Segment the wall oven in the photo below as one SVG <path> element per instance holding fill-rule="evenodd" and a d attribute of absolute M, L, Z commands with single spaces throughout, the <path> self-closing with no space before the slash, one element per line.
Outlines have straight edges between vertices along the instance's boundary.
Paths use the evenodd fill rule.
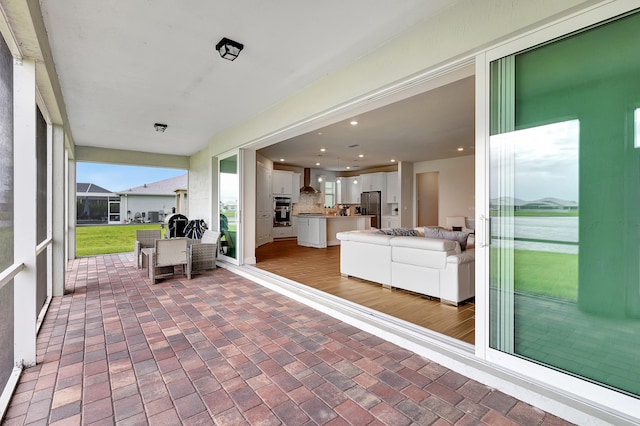
<path fill-rule="evenodd" d="M 279 197 L 274 197 L 274 216 L 273 227 L 291 227 L 291 197 Z"/>

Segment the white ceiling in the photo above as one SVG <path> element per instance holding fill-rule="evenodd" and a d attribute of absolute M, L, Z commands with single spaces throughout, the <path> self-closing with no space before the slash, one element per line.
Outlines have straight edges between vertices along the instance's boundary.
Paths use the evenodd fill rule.
<path fill-rule="evenodd" d="M 104 0 L 100 1 L 72 0 L 39 0 L 65 102 L 71 128 L 76 145 L 181 155 L 191 155 L 206 147 L 209 140 L 217 134 L 254 116 L 316 80 L 362 57 L 410 27 L 452 5 L 457 0 L 325 0 L 321 1 L 281 0 L 274 2 L 255 0 L 232 1 L 228 0 Z M 221 59 L 213 47 L 224 36 L 245 44 L 245 48 L 234 63 Z M 163 134 L 154 132 L 154 122 L 166 123 L 169 129 Z"/>
<path fill-rule="evenodd" d="M 336 171 L 354 171 L 393 164 L 399 161 L 411 162 L 433 160 L 473 154 L 475 145 L 475 100 L 474 77 L 471 76 L 389 105 L 350 118 L 259 150 L 260 154 L 279 164 Z M 353 119 L 359 123 L 355 126 L 350 124 Z"/>

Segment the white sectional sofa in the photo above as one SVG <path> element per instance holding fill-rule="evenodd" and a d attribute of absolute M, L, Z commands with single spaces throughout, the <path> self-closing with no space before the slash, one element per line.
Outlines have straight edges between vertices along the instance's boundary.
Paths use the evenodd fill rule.
<path fill-rule="evenodd" d="M 455 305 L 474 296 L 475 286 L 475 254 L 472 248 L 461 253 L 459 243 L 450 240 L 427 238 L 420 236 L 396 236 L 380 234 L 374 231 L 349 231 L 336 234 L 341 243 L 340 256 L 340 270 L 343 275 L 357 277 L 389 286 L 407 290 L 433 297 L 440 298 L 442 302 Z"/>

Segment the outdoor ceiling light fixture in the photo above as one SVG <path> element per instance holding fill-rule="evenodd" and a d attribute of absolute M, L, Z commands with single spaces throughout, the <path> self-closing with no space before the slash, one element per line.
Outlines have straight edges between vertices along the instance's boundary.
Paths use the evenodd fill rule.
<path fill-rule="evenodd" d="M 235 41 L 229 39 L 225 37 L 220 40 L 216 46 L 216 49 L 219 53 L 222 58 L 232 61 L 237 58 L 244 45 Z"/>
<path fill-rule="evenodd" d="M 155 123 L 154 126 L 155 131 L 158 132 L 165 132 L 165 131 L 167 128 L 167 124 Z"/>

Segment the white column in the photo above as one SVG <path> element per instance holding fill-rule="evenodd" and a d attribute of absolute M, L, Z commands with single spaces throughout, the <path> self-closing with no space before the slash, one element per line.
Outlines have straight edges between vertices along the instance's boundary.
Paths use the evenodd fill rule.
<path fill-rule="evenodd" d="M 53 168 L 53 128 L 51 124 L 47 124 L 46 129 L 46 155 L 47 159 L 46 164 L 47 169 L 46 170 L 46 217 L 47 223 L 45 239 L 53 238 L 53 187 L 54 183 Z M 52 244 L 46 248 L 47 270 L 47 296 L 46 309 L 48 309 L 48 304 L 53 293 L 53 261 L 54 263 Z M 40 314 L 42 317 L 42 312 Z"/>
<path fill-rule="evenodd" d="M 68 170 L 67 193 L 68 216 L 67 214 L 68 248 L 68 259 L 76 259 L 76 216 L 77 212 L 76 199 L 76 164 L 75 160 L 71 159 L 67 162 Z"/>
<path fill-rule="evenodd" d="M 66 177 L 64 135 L 63 127 L 55 124 L 51 126 L 52 132 L 52 231 L 53 243 L 52 247 L 53 259 L 52 271 L 53 279 L 52 296 L 62 296 L 64 293 L 66 258 L 65 250 L 66 246 L 65 229 L 66 223 L 67 205 L 65 196 L 66 192 Z"/>
<path fill-rule="evenodd" d="M 36 321 L 37 317 L 36 306 L 36 219 L 37 168 L 36 153 L 36 121 L 35 62 L 30 59 L 15 60 L 14 65 L 14 200 L 14 247 L 15 261 L 24 263 L 26 267 L 14 280 L 14 363 L 26 366 L 36 365 Z"/>

